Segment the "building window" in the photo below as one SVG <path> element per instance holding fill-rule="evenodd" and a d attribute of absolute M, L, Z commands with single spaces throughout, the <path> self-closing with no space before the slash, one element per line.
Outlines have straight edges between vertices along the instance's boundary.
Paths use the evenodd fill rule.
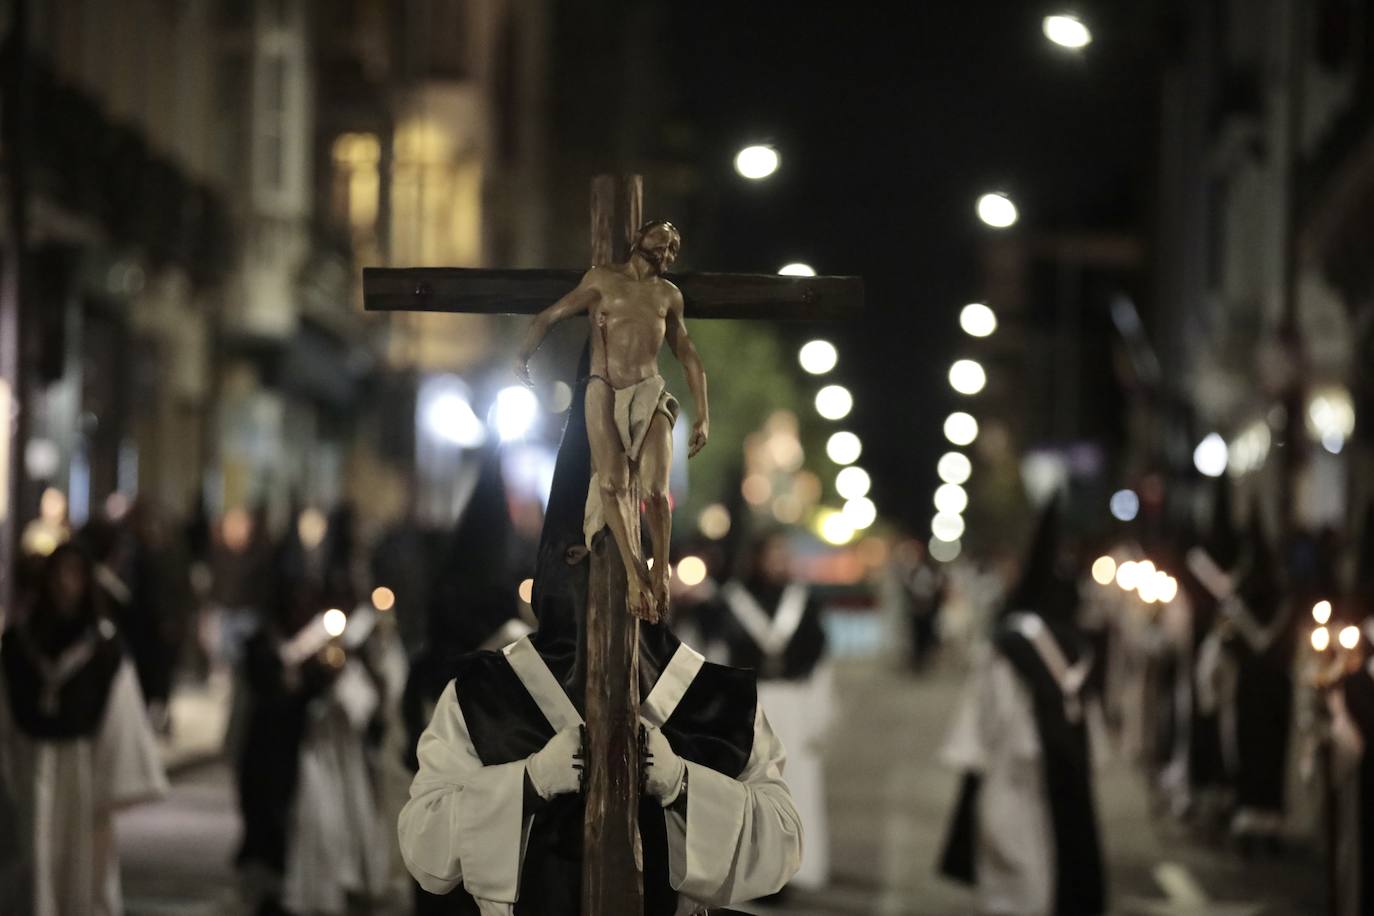
<path fill-rule="evenodd" d="M 380 145 L 377 135 L 369 133 L 346 133 L 337 137 L 332 145 L 331 213 L 336 224 L 347 229 L 354 243 L 355 254 L 364 262 L 376 262 L 376 235 L 380 190 Z"/>

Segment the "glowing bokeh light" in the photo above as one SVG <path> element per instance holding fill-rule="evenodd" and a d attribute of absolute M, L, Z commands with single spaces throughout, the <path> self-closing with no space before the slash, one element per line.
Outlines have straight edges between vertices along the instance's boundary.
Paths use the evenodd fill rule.
<path fill-rule="evenodd" d="M 981 364 L 974 360 L 968 359 L 962 359 L 953 363 L 948 373 L 948 379 L 952 388 L 958 393 L 971 396 L 977 394 L 983 390 L 986 385 L 986 374 Z"/>
<path fill-rule="evenodd" d="M 1112 584 L 1115 580 L 1117 572 L 1117 564 L 1113 557 L 1105 555 L 1098 558 L 1092 565 L 1091 572 L 1093 578 L 1098 584 L 1106 586 Z"/>
<path fill-rule="evenodd" d="M 842 419 L 852 411 L 853 401 L 851 393 L 841 385 L 828 385 L 818 392 L 815 399 L 815 406 L 818 413 L 825 419 L 834 420 Z"/>
<path fill-rule="evenodd" d="M 743 177 L 755 181 L 767 178 L 774 174 L 780 166 L 780 156 L 772 147 L 764 145 L 751 145 L 739 151 L 734 160 L 735 170 Z"/>
<path fill-rule="evenodd" d="M 979 430 L 976 418 L 963 411 L 950 414 L 944 422 L 943 431 L 947 439 L 954 445 L 962 447 L 970 445 L 977 438 Z"/>
<path fill-rule="evenodd" d="M 946 483 L 937 488 L 934 495 L 934 505 L 938 512 L 958 515 L 964 512 L 968 504 L 968 496 L 963 487 L 957 484 L 950 484 Z"/>
<path fill-rule="evenodd" d="M 871 479 L 867 472 L 858 466 L 851 466 L 843 469 L 836 474 L 835 485 L 836 492 L 843 498 L 847 500 L 860 498 L 867 495 L 871 486 Z"/>
<path fill-rule="evenodd" d="M 961 485 L 967 482 L 971 475 L 972 466 L 968 457 L 958 452 L 946 452 L 939 460 L 937 467 L 937 472 L 941 481 L 945 483 Z"/>
<path fill-rule="evenodd" d="M 998 192 L 982 194 L 977 200 L 976 209 L 980 220 L 990 227 L 1002 229 L 1010 227 L 1018 221 L 1019 213 L 1014 203 L 1006 194 Z"/>
<path fill-rule="evenodd" d="M 801 347 L 798 353 L 798 359 L 801 366 L 807 373 L 814 375 L 822 375 L 834 369 L 838 360 L 838 352 L 833 344 L 826 340 L 818 339 L 807 342 Z"/>
<path fill-rule="evenodd" d="M 993 310 L 983 303 L 970 303 L 961 310 L 959 319 L 961 328 L 969 335 L 978 338 L 988 337 L 997 329 L 997 318 Z"/>
<path fill-rule="evenodd" d="M 851 465 L 862 455 L 862 443 L 858 436 L 851 432 L 841 431 L 830 436 L 826 445 L 826 451 L 829 458 L 835 463 L 841 465 Z"/>

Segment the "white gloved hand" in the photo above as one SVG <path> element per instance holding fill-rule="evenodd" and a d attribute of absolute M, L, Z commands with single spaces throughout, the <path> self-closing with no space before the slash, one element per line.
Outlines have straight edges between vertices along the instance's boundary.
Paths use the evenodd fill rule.
<path fill-rule="evenodd" d="M 645 763 L 646 768 L 645 787 L 648 793 L 658 799 L 665 808 L 670 805 L 678 798 L 685 776 L 685 760 L 675 753 L 669 741 L 657 727 L 646 726 L 648 758 Z"/>
<path fill-rule="evenodd" d="M 582 759 L 582 730 L 580 726 L 571 726 L 560 731 L 551 738 L 543 749 L 526 758 L 526 773 L 532 785 L 541 798 L 548 800 L 560 795 L 577 792 L 580 788 Z"/>

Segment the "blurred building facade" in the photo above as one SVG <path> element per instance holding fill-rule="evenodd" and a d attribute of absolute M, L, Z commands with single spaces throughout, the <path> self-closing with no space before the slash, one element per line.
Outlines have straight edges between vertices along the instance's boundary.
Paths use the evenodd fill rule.
<path fill-rule="evenodd" d="M 316 0 L 72 0 L 29 6 L 33 117 L 30 245 L 34 267 L 27 297 L 28 438 L 23 518 L 33 516 L 44 485 L 66 492 L 78 524 L 113 493 L 150 498 L 184 517 L 202 497 L 211 516 L 233 506 L 265 505 L 279 524 L 295 504 L 327 506 L 364 493 L 382 514 L 403 512 L 416 453 L 415 391 L 433 373 L 464 373 L 505 360 L 491 352 L 490 319 L 468 316 L 368 316 L 361 312 L 361 267 L 368 265 L 522 266 L 542 263 L 545 250 L 546 61 L 550 15 L 545 0 L 350 0 L 341 4 Z"/>
<path fill-rule="evenodd" d="M 1371 438 L 1370 425 L 1356 422 L 1371 405 L 1368 376 L 1372 346 L 1367 218 L 1361 211 L 1371 192 L 1370 139 L 1374 126 L 1370 92 L 1374 69 L 1374 5 L 1360 0 L 1296 0 L 1260 5 L 1213 1 L 1175 5 L 1176 45 L 1164 79 L 1157 247 L 1160 351 L 1165 373 L 1193 410 L 1175 464 L 1191 462 L 1193 448 L 1212 432 L 1226 440 L 1226 454 L 1217 458 L 1244 494 L 1238 504 L 1257 498 L 1265 505 L 1269 532 L 1339 527 L 1355 516 L 1351 508 L 1366 497 Z"/>

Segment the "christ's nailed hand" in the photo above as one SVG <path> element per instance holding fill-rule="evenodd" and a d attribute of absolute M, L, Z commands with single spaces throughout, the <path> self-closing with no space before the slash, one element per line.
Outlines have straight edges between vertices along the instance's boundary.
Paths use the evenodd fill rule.
<path fill-rule="evenodd" d="M 709 419 L 703 418 L 695 422 L 688 444 L 688 458 L 694 457 L 705 446 L 709 436 Z"/>
<path fill-rule="evenodd" d="M 541 798 L 548 800 L 559 795 L 574 793 L 580 790 L 582 754 L 582 730 L 580 726 L 571 726 L 560 731 L 551 738 L 543 749 L 529 756 L 526 761 L 526 773 L 532 785 Z"/>

